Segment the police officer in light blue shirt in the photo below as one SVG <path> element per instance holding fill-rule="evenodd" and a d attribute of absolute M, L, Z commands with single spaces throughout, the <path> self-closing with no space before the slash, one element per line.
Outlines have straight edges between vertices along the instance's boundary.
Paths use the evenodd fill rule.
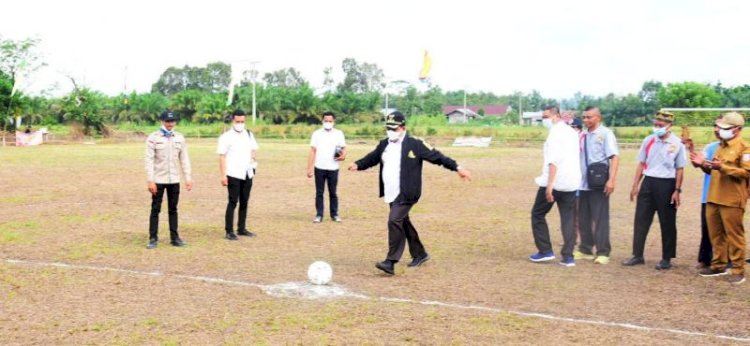
<path fill-rule="evenodd" d="M 646 137 L 641 146 L 637 159 L 636 171 L 630 197 L 631 201 L 637 200 L 634 224 L 633 257 L 623 262 L 625 266 L 641 265 L 645 263 L 643 256 L 647 234 L 653 221 L 654 214 L 658 212 L 662 238 L 662 259 L 656 267 L 657 270 L 667 270 L 671 268 L 671 259 L 676 256 L 676 213 L 680 203 L 681 186 L 683 181 L 684 167 L 687 162 L 686 150 L 680 138 L 670 132 L 675 116 L 671 113 L 659 111 L 654 120 L 653 134 Z"/>

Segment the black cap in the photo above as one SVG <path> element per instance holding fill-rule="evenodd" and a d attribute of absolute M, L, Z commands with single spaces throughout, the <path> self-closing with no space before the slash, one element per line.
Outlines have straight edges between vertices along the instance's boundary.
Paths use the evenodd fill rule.
<path fill-rule="evenodd" d="M 394 130 L 401 126 L 404 126 L 406 123 L 404 115 L 398 111 L 394 111 L 387 116 L 385 126 L 387 129 Z"/>
<path fill-rule="evenodd" d="M 582 129 L 583 125 L 582 120 L 579 118 L 573 118 L 570 124 L 570 126 L 571 126 L 575 128 Z"/>
<path fill-rule="evenodd" d="M 178 119 L 177 115 L 170 111 L 164 111 L 160 116 L 160 120 L 163 121 L 177 121 Z"/>

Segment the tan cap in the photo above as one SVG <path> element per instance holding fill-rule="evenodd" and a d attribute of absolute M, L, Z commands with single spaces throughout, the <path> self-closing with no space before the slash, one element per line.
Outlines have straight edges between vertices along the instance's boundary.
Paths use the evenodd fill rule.
<path fill-rule="evenodd" d="M 675 115 L 672 113 L 664 111 L 657 111 L 656 115 L 654 120 L 659 120 L 671 123 L 674 121 Z"/>
<path fill-rule="evenodd" d="M 723 114 L 722 118 L 717 120 L 716 123 L 717 126 L 723 129 L 727 129 L 735 127 L 740 127 L 744 126 L 744 117 L 740 114 L 736 112 L 731 112 Z"/>

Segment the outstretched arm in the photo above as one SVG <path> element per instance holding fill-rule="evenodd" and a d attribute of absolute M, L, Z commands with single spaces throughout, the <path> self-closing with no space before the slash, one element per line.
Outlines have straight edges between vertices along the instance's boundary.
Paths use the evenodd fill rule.
<path fill-rule="evenodd" d="M 349 171 L 358 171 L 365 170 L 374 166 L 380 163 L 382 155 L 385 145 L 381 142 L 374 150 L 361 159 L 349 166 Z"/>
<path fill-rule="evenodd" d="M 457 171 L 460 178 L 467 181 L 471 181 L 471 172 L 459 166 L 456 161 L 428 145 L 421 140 L 417 140 L 419 144 L 419 148 L 420 156 L 425 160 L 429 162 L 446 168 L 453 171 Z"/>

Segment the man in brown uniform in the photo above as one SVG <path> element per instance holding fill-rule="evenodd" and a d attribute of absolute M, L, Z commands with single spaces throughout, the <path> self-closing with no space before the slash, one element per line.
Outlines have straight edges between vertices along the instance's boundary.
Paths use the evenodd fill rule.
<path fill-rule="evenodd" d="M 700 271 L 700 275 L 706 277 L 730 274 L 728 281 L 733 284 L 739 284 L 745 281 L 744 274 L 746 242 L 744 233 L 743 218 L 748 196 L 748 178 L 750 178 L 750 145 L 741 138 L 740 133 L 744 124 L 744 118 L 738 113 L 733 112 L 725 114 L 716 124 L 719 128 L 720 145 L 711 161 L 698 157 L 693 160 L 712 175 L 708 193 L 706 212 L 706 217 L 710 239 L 714 250 L 711 266 Z M 727 272 L 728 256 L 732 263 L 731 273 Z"/>

